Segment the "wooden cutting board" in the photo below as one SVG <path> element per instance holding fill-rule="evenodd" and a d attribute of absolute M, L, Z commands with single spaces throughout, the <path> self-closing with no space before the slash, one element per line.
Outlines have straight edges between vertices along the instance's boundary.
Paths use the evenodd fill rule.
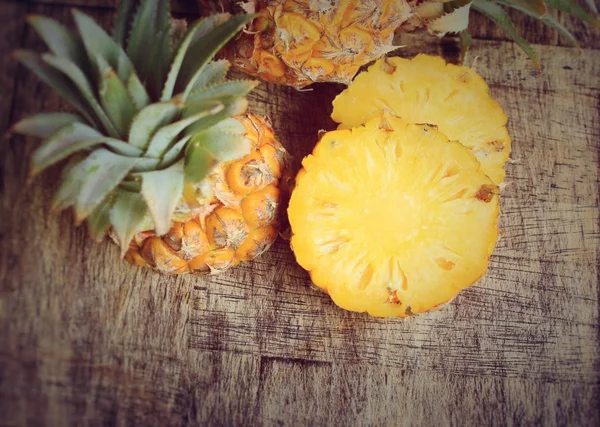
<path fill-rule="evenodd" d="M 475 17 L 476 39 L 466 62 L 475 65 L 510 118 L 509 129 L 514 144 L 502 201 L 504 234 L 492 258 L 487 276 L 440 311 L 404 320 L 383 320 L 340 310 L 325 295 L 310 288 L 308 275 L 296 264 L 287 243 L 280 240 L 269 253 L 226 274 L 209 278 L 164 276 L 122 263 L 113 243 L 93 244 L 83 228 L 73 228 L 71 215 L 52 216 L 48 212 L 59 171 L 55 169 L 26 185 L 26 166 L 37 141 L 18 137 L 5 138 L 0 145 L 0 426 L 49 425 L 267 425 L 600 425 L 599 218 L 600 106 L 600 33 L 561 17 L 585 43 L 582 52 L 557 45 L 557 38 L 528 21 L 519 21 L 534 41 L 545 71 L 540 76 L 514 44 L 499 39 L 499 33 Z M 23 24 L 25 13 L 44 13 L 70 24 L 67 4 L 86 5 L 83 10 L 105 23 L 111 22 L 112 1 L 5 1 L 0 4 L 0 124 L 2 129 L 28 114 L 65 107 L 35 76 L 16 65 L 7 52 L 18 46 L 42 50 L 42 42 Z M 263 84 L 251 96 L 252 110 L 272 117 L 276 131 L 298 163 L 312 149 L 318 131 L 335 127 L 329 119 L 331 103 L 341 86 L 319 85 L 306 92 Z M 419 45 L 399 51 L 406 56 L 425 50 L 455 58 L 456 50 L 442 44 Z"/>

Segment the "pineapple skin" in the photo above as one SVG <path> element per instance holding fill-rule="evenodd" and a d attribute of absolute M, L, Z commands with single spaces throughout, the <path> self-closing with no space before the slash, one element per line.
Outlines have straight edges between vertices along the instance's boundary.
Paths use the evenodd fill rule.
<path fill-rule="evenodd" d="M 138 266 L 149 267 L 164 273 L 173 274 L 191 273 L 198 274 L 214 274 L 221 273 L 243 262 L 250 261 L 268 250 L 279 234 L 281 206 L 286 202 L 285 191 L 280 190 L 280 183 L 289 178 L 287 152 L 275 137 L 272 127 L 266 119 L 247 112 L 244 116 L 235 117 L 244 125 L 246 139 L 251 141 L 252 151 L 241 159 L 216 164 L 207 178 L 197 185 L 186 184 L 183 198 L 175 210 L 173 226 L 166 235 L 158 236 L 151 230 L 140 232 L 135 235 L 125 256 L 130 263 Z"/>
<path fill-rule="evenodd" d="M 476 283 L 485 273 L 498 236 L 499 189 L 480 169 L 479 163 L 472 153 L 459 143 L 449 141 L 442 133 L 427 125 L 410 124 L 390 115 L 384 115 L 356 128 L 325 133 L 311 154 L 303 160 L 303 167 L 298 173 L 288 212 L 292 232 L 291 245 L 298 263 L 309 272 L 314 284 L 328 294 L 336 305 L 349 311 L 364 312 L 377 317 L 405 317 L 429 311 L 452 300 L 460 291 Z"/>
<path fill-rule="evenodd" d="M 293 86 L 299 89 L 316 82 L 334 82 L 349 84 L 360 67 L 395 49 L 392 43 L 395 30 L 412 16 L 412 8 L 407 0 L 370 0 L 366 1 L 342 0 L 333 2 L 329 0 L 254 0 L 245 4 L 245 9 L 258 15 L 247 28 L 225 49 L 225 55 L 236 67 L 249 74 L 269 82 Z"/>
<path fill-rule="evenodd" d="M 331 117 L 343 129 L 357 126 L 387 111 L 411 123 L 426 123 L 434 125 L 451 140 L 457 140 L 470 149 L 480 162 L 483 170 L 496 184 L 500 184 L 505 176 L 504 167 L 509 158 L 511 147 L 511 140 L 506 127 L 508 119 L 501 106 L 491 98 L 488 85 L 472 68 L 447 63 L 440 57 L 420 54 L 411 59 L 396 57 L 382 58 L 358 75 L 351 84 L 334 99 Z"/>

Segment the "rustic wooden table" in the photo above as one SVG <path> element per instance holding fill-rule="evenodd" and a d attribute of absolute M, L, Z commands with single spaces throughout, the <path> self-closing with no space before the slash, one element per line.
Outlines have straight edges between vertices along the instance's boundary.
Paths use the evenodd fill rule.
<path fill-rule="evenodd" d="M 38 142 L 20 137 L 5 138 L 0 145 L 0 426 L 135 425 L 341 425 L 550 425 L 600 426 L 599 221 L 600 105 L 600 32 L 561 15 L 561 21 L 583 41 L 581 54 L 542 26 L 521 18 L 516 21 L 538 50 L 545 71 L 539 77 L 522 53 L 480 17 L 471 21 L 475 39 L 466 63 L 474 63 L 509 116 L 514 146 L 503 203 L 503 233 L 486 277 L 441 311 L 405 320 L 382 320 L 337 309 L 323 294 L 310 289 L 308 275 L 296 265 L 287 244 L 280 240 L 270 253 L 225 275 L 207 278 L 163 276 L 122 263 L 113 243 L 92 244 L 84 228 L 73 228 L 71 215 L 49 216 L 50 197 L 58 175 L 56 168 L 27 186 L 27 161 Z M 42 49 L 42 43 L 23 22 L 27 13 L 45 13 L 71 26 L 69 7 L 76 5 L 105 24 L 112 21 L 113 0 L 0 1 L 0 130 L 28 114 L 60 108 L 64 104 L 30 73 L 18 66 L 8 53 L 15 47 Z M 306 93 L 264 84 L 250 97 L 253 110 L 271 115 L 283 143 L 299 159 L 310 151 L 318 130 L 334 127 L 328 118 L 331 102 L 340 87 L 323 84 Z M 456 57 L 453 46 L 412 42 L 401 54 L 410 55 L 420 50 Z M 193 1 L 176 4 L 178 12 L 194 14 Z"/>

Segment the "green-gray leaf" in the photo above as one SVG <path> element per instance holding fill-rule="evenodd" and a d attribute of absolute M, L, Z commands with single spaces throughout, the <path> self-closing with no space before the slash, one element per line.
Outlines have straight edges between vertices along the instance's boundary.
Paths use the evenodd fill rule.
<path fill-rule="evenodd" d="M 140 193 L 134 193 L 121 190 L 117 190 L 112 208 L 110 212 L 110 222 L 117 237 L 121 248 L 121 255 L 124 256 L 134 235 L 139 229 L 146 216 L 148 209 L 143 197 Z"/>
<path fill-rule="evenodd" d="M 75 21 L 91 62 L 97 65 L 97 58 L 100 56 L 105 59 L 108 63 L 117 73 L 122 82 L 126 82 L 133 70 L 133 66 L 123 50 L 94 20 L 85 14 L 77 10 L 73 10 L 73 14 Z"/>
<path fill-rule="evenodd" d="M 193 83 L 190 93 L 191 97 L 198 91 L 200 91 L 209 86 L 224 82 L 231 65 L 229 61 L 225 60 L 210 61 L 201 71 L 197 78 Z"/>
<path fill-rule="evenodd" d="M 600 28 L 600 21 L 594 17 L 590 14 L 573 0 L 545 0 L 547 5 L 558 10 L 568 13 L 568 14 L 581 19 L 586 22 L 599 28 Z"/>
<path fill-rule="evenodd" d="M 14 54 L 17 59 L 24 65 L 33 72 L 44 82 L 59 94 L 63 98 L 66 100 L 84 116 L 89 123 L 98 124 L 93 113 L 80 93 L 69 78 L 59 71 L 42 61 L 41 56 L 32 51 L 24 50 L 17 50 Z"/>
<path fill-rule="evenodd" d="M 127 48 L 127 52 L 140 76 L 141 80 L 145 82 L 153 99 L 159 98 L 166 70 L 171 59 L 170 48 L 171 44 L 170 35 L 170 23 L 169 0 L 148 0 L 141 3 L 136 13 L 132 26 Z"/>
<path fill-rule="evenodd" d="M 164 168 L 171 166 L 174 162 L 178 160 L 187 144 L 190 140 L 192 136 L 185 136 L 185 137 L 176 142 L 165 154 L 162 160 L 157 167 Z"/>
<path fill-rule="evenodd" d="M 247 23 L 255 17 L 255 15 L 244 14 L 235 16 L 211 29 L 204 34 L 200 30 L 199 39 L 191 45 L 187 52 L 177 79 L 176 88 L 176 93 L 183 92 L 185 100 L 194 87 L 194 83 L 201 73 L 203 68 L 225 44 L 239 32 L 243 27 Z M 210 16 L 204 20 L 211 20 Z"/>
<path fill-rule="evenodd" d="M 104 109 L 119 133 L 120 137 L 125 137 L 128 131 L 133 117 L 137 110 L 125 86 L 113 69 L 102 56 L 98 55 L 97 62 L 100 73 L 99 95 L 101 104 Z"/>
<path fill-rule="evenodd" d="M 24 135 L 40 138 L 48 138 L 65 126 L 76 123 L 83 123 L 83 120 L 78 116 L 67 113 L 43 113 L 37 115 L 31 116 L 24 119 L 15 124 L 11 129 L 12 132 Z"/>
<path fill-rule="evenodd" d="M 229 133 L 237 135 L 242 135 L 246 133 L 245 128 L 241 121 L 237 119 L 232 117 L 221 121 L 211 127 L 210 131 L 216 131 L 225 133 Z"/>
<path fill-rule="evenodd" d="M 115 20 L 113 31 L 113 38 L 120 46 L 124 47 L 129 28 L 130 23 L 133 17 L 136 0 L 120 0 Z"/>
<path fill-rule="evenodd" d="M 51 208 L 52 212 L 59 212 L 75 204 L 78 195 L 85 175 L 85 160 L 86 156 L 82 154 L 76 154 L 70 158 L 66 166 L 63 168 L 61 176 L 61 184 L 58 190 L 53 197 Z"/>
<path fill-rule="evenodd" d="M 188 135 L 194 135 L 209 128 L 226 119 L 242 114 L 246 111 L 248 103 L 246 99 L 242 98 L 243 99 L 230 99 L 226 101 L 225 108 L 219 113 L 202 118 L 187 128 L 185 134 Z M 195 104 L 189 105 L 190 109 L 184 115 L 185 118 L 190 114 L 196 111 L 196 109 L 205 104 L 202 102 L 196 106 Z"/>
<path fill-rule="evenodd" d="M 230 16 L 229 14 L 216 14 L 200 20 L 193 25 L 187 32 L 179 46 L 176 54 L 171 66 L 162 94 L 161 101 L 167 101 L 172 97 L 179 74 L 187 52 L 191 45 L 196 42 L 217 26 L 227 21 Z"/>
<path fill-rule="evenodd" d="M 32 158 L 31 176 L 35 176 L 48 167 L 66 158 L 76 152 L 92 146 L 98 144 L 97 139 L 104 137 L 98 131 L 82 123 L 73 123 L 62 128 L 45 141 L 35 152 Z"/>
<path fill-rule="evenodd" d="M 133 101 L 138 111 L 150 104 L 150 98 L 145 88 L 139 79 L 136 73 L 132 73 L 129 78 L 127 82 L 127 89 L 131 98 Z"/>
<path fill-rule="evenodd" d="M 150 157 L 159 158 L 163 156 L 165 152 L 171 145 L 175 139 L 184 129 L 201 119 L 216 115 L 224 109 L 223 103 L 208 102 L 203 110 L 195 114 L 184 119 L 163 127 L 157 131 L 151 140 L 145 153 L 145 156 Z"/>
<path fill-rule="evenodd" d="M 59 56 L 63 56 L 69 59 L 83 69 L 87 69 L 87 61 L 84 48 L 80 40 L 71 32 L 56 21 L 47 17 L 40 15 L 31 15 L 26 19 L 29 23 L 43 39 L 52 52 Z"/>
<path fill-rule="evenodd" d="M 532 10 L 529 6 L 529 2 L 521 4 L 520 0 L 512 0 L 508 1 L 500 0 L 495 0 L 498 4 L 513 8 L 522 12 L 539 20 L 545 24 L 559 32 L 563 36 L 575 47 L 579 48 L 580 46 L 575 36 L 551 15 L 547 13 L 542 16 L 538 16 L 539 11 Z M 542 0 L 536 0 L 542 2 Z"/>
<path fill-rule="evenodd" d="M 539 72 L 541 67 L 539 59 L 536 53 L 527 41 L 519 34 L 511 20 L 502 7 L 487 0 L 474 0 L 472 4 L 473 8 L 486 16 L 507 33 L 521 48 L 530 58 L 534 63 Z"/>
<path fill-rule="evenodd" d="M 107 232 L 110 227 L 110 213 L 113 200 L 110 198 L 106 198 L 108 199 L 99 205 L 90 215 L 87 220 L 88 224 L 88 228 L 91 236 L 95 241 L 100 242 L 102 241 Z"/>
<path fill-rule="evenodd" d="M 524 12 L 535 18 L 539 19 L 545 15 L 547 11 L 547 8 L 544 0 L 495 0 L 496 3 L 502 4 L 516 9 L 522 11 L 528 11 Z"/>
<path fill-rule="evenodd" d="M 133 119 L 129 134 L 129 143 L 141 149 L 145 149 L 149 143 L 150 139 L 155 132 L 163 126 L 172 121 L 178 114 L 181 110 L 182 106 L 181 102 L 175 98 L 168 102 L 151 104 L 141 110 Z"/>
<path fill-rule="evenodd" d="M 212 169 L 218 162 L 211 152 L 207 148 L 202 146 L 199 144 L 188 144 L 185 157 L 185 182 L 196 183 L 200 182 L 206 178 Z"/>
<path fill-rule="evenodd" d="M 44 61 L 63 73 L 70 78 L 96 115 L 109 135 L 116 138 L 119 138 L 119 133 L 98 102 L 94 94 L 90 83 L 87 78 L 79 68 L 71 61 L 65 58 L 47 54 L 41 57 Z"/>
<path fill-rule="evenodd" d="M 471 36 L 468 30 L 464 30 L 459 33 L 460 47 L 461 51 L 460 56 L 460 64 L 464 64 L 465 58 L 468 51 L 470 47 L 472 40 Z"/>
<path fill-rule="evenodd" d="M 142 187 L 141 192 L 145 199 L 155 225 L 155 232 L 159 235 L 164 235 L 169 231 L 173 213 L 183 193 L 184 181 L 184 171 L 183 162 L 181 161 L 164 170 L 142 173 Z"/>
<path fill-rule="evenodd" d="M 137 161 L 136 158 L 117 155 L 106 149 L 102 148 L 94 151 L 85 161 L 85 176 L 83 184 L 75 205 L 76 220 L 81 221 L 87 217 L 120 183 L 127 175 Z"/>
<path fill-rule="evenodd" d="M 196 145 L 199 147 L 203 147 L 211 153 L 213 157 L 219 161 L 226 162 L 238 159 L 250 153 L 252 146 L 251 141 L 243 136 L 230 133 L 224 133 L 213 128 L 195 135 L 190 144 L 191 146 Z"/>
<path fill-rule="evenodd" d="M 237 80 L 233 81 L 228 81 L 210 86 L 205 88 L 201 91 L 197 91 L 189 96 L 187 102 L 190 103 L 215 99 L 233 98 L 237 97 L 240 98 L 244 97 L 254 89 L 259 83 L 258 81 L 250 80 Z"/>
<path fill-rule="evenodd" d="M 157 169 L 161 163 L 162 160 L 159 158 L 151 158 L 141 157 L 132 169 L 132 173 L 147 172 L 152 171 Z"/>

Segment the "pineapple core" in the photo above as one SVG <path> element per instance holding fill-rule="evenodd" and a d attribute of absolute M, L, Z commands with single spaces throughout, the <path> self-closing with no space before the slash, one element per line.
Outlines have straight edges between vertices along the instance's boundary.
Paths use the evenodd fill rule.
<path fill-rule="evenodd" d="M 461 290 L 475 283 L 485 272 L 498 235 L 497 220 L 499 212 L 498 188 L 482 171 L 479 163 L 472 153 L 458 142 L 449 142 L 445 136 L 430 126 L 409 124 L 395 117 L 385 115 L 357 128 L 330 132 L 324 135 L 310 156 L 304 159 L 290 203 L 288 212 L 293 235 L 291 243 L 298 263 L 309 271 L 314 283 L 329 294 L 335 303 L 345 309 L 362 312 L 366 311 L 372 315 L 401 317 L 427 311 L 450 300 Z"/>

